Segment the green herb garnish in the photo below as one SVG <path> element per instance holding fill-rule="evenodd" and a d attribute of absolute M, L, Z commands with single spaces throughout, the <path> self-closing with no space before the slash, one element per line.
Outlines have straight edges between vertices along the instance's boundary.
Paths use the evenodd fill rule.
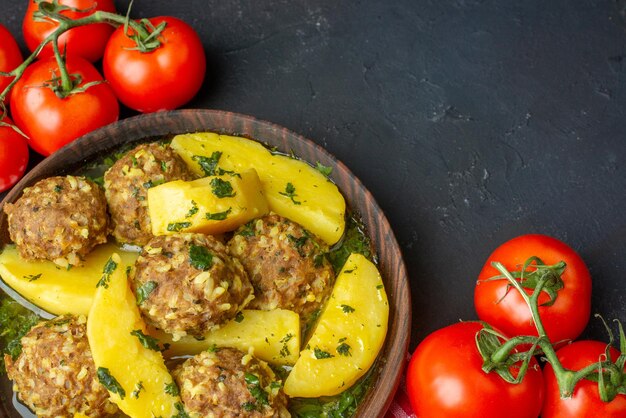
<path fill-rule="evenodd" d="M 316 163 L 316 169 L 327 178 L 329 177 L 332 172 L 333 168 L 331 167 L 326 166 L 322 165 L 319 161 L 317 162 Z"/>
<path fill-rule="evenodd" d="M 106 263 L 103 269 L 103 274 L 101 278 L 97 283 L 96 287 L 104 287 L 106 290 L 109 286 L 110 277 L 117 267 L 117 263 L 110 257 Z"/>
<path fill-rule="evenodd" d="M 233 190 L 231 183 L 227 181 L 223 180 L 219 178 L 213 178 L 210 183 L 212 189 L 212 193 L 219 198 L 233 197 L 237 194 Z"/>
<path fill-rule="evenodd" d="M 136 295 L 137 301 L 137 305 L 141 305 L 157 287 L 157 283 L 153 281 L 149 281 L 137 288 L 137 297 Z"/>
<path fill-rule="evenodd" d="M 344 338 L 340 340 L 340 344 L 338 345 L 336 349 L 339 354 L 343 356 L 352 356 L 351 351 L 350 353 L 351 347 L 351 346 L 344 342 L 342 342 L 346 339 Z"/>
<path fill-rule="evenodd" d="M 193 199 L 191 202 L 192 207 L 190 208 L 188 212 L 185 216 L 185 218 L 189 218 L 196 214 L 197 213 L 199 209 L 196 202 Z"/>
<path fill-rule="evenodd" d="M 2 342 L 3 352 L 9 355 L 14 360 L 18 357 L 22 350 L 21 339 L 32 327 L 40 321 L 40 317 L 35 314 L 15 301 L 8 299 L 3 299 L 0 304 L 0 341 Z M 0 356 L 0 367 L 3 372 L 5 367 L 4 360 L 4 356 Z"/>
<path fill-rule="evenodd" d="M 174 415 L 170 418 L 190 418 L 186 411 L 185 410 L 183 405 L 181 402 L 177 402 L 175 405 L 176 411 L 177 409 L 177 414 Z"/>
<path fill-rule="evenodd" d="M 165 385 L 165 393 L 175 397 L 175 396 L 179 396 L 180 393 L 179 388 L 175 381 L 171 381 L 173 382 L 167 383 Z"/>
<path fill-rule="evenodd" d="M 239 311 L 234 318 L 235 322 L 240 323 L 244 320 L 244 316 L 242 312 L 240 311 Z"/>
<path fill-rule="evenodd" d="M 131 398 L 137 399 L 139 398 L 139 394 L 144 388 L 142 381 L 139 381 L 135 386 L 135 388 L 131 394 Z"/>
<path fill-rule="evenodd" d="M 222 152 L 214 151 L 210 157 L 195 155 L 192 158 L 192 160 L 197 162 L 202 170 L 206 176 L 212 176 L 216 174 L 216 170 L 220 157 L 221 159 Z"/>
<path fill-rule="evenodd" d="M 324 359 L 334 357 L 333 355 L 326 351 L 321 350 L 319 347 L 315 347 L 314 350 L 314 355 L 316 359 Z"/>
<path fill-rule="evenodd" d="M 137 329 L 130 332 L 130 334 L 137 337 L 144 348 L 155 351 L 161 351 L 161 348 L 159 346 L 159 341 L 155 338 L 151 336 L 144 334 L 141 330 Z"/>
<path fill-rule="evenodd" d="M 99 381 L 109 392 L 118 394 L 122 400 L 123 400 L 126 395 L 126 392 L 116 379 L 111 375 L 109 369 L 100 366 L 97 370 L 97 376 Z"/>
<path fill-rule="evenodd" d="M 205 247 L 191 244 L 190 248 L 189 253 L 190 264 L 197 269 L 202 270 L 209 270 L 213 265 L 213 254 Z"/>
<path fill-rule="evenodd" d="M 42 273 L 38 273 L 40 274 L 32 275 L 30 275 L 22 276 L 30 282 L 34 281 L 38 279 L 42 276 Z"/>
<path fill-rule="evenodd" d="M 341 307 L 344 313 L 351 313 L 355 311 L 356 310 L 352 307 L 348 305 L 342 304 Z"/>
<path fill-rule="evenodd" d="M 255 227 L 254 225 L 255 221 L 253 220 L 247 223 L 236 232 L 237 235 L 242 235 L 240 236 L 248 237 L 255 236 Z"/>
<path fill-rule="evenodd" d="M 175 223 L 169 223 L 167 226 L 167 231 L 174 232 L 179 232 L 184 229 L 188 228 L 191 226 L 191 222 L 179 222 Z"/>
<path fill-rule="evenodd" d="M 279 192 L 279 194 L 287 197 L 291 199 L 291 200 L 295 205 L 299 205 L 303 202 L 299 201 L 295 201 L 295 197 L 297 197 L 296 190 L 292 183 L 288 182 L 285 188 L 285 192 Z"/>
<path fill-rule="evenodd" d="M 363 255 L 371 261 L 373 254 L 370 244 L 370 240 L 365 236 L 364 226 L 359 220 L 352 216 L 347 218 L 345 232 L 340 246 L 336 247 L 327 254 L 327 257 L 336 273 L 339 273 L 351 253 L 358 253 Z"/>
<path fill-rule="evenodd" d="M 308 236 L 304 235 L 304 236 L 298 238 L 291 234 L 288 234 L 287 236 L 289 240 L 293 243 L 297 250 L 300 256 L 304 257 L 305 255 L 302 248 L 306 243 L 308 239 Z"/>
<path fill-rule="evenodd" d="M 164 183 L 165 183 L 165 180 L 163 179 L 159 180 L 148 180 L 147 182 L 143 183 L 143 187 L 147 189 L 149 189 L 153 187 L 155 187 Z"/>
<path fill-rule="evenodd" d="M 243 410 L 248 412 L 253 411 L 257 409 L 256 404 L 253 402 L 249 402 L 249 401 L 242 404 L 242 408 Z"/>
<path fill-rule="evenodd" d="M 54 192 L 59 193 L 63 190 L 63 187 L 60 185 L 55 185 L 54 190 Z"/>
<path fill-rule="evenodd" d="M 232 210 L 232 207 L 227 210 L 222 212 L 214 213 L 206 213 L 205 217 L 206 217 L 207 220 L 225 220 Z"/>
<path fill-rule="evenodd" d="M 260 385 L 260 381 L 257 375 L 249 373 L 245 373 L 244 378 L 250 393 L 256 400 L 256 405 L 269 405 L 268 395 L 263 389 Z"/>

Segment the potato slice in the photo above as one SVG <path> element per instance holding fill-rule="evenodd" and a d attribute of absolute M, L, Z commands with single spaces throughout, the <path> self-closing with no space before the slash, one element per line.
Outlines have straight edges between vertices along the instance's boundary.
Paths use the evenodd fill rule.
<path fill-rule="evenodd" d="M 224 170 L 241 172 L 254 167 L 259 175 L 270 209 L 280 215 L 300 224 L 330 245 L 336 243 L 341 237 L 345 228 L 345 201 L 335 184 L 331 182 L 320 172 L 305 162 L 282 155 L 275 155 L 259 143 L 244 138 L 208 133 L 177 135 L 172 141 L 171 146 L 197 174 L 206 175 L 201 166 L 199 157 L 216 161 L 218 167 Z"/>
<path fill-rule="evenodd" d="M 176 387 L 166 367 L 160 351 L 147 348 L 140 342 L 140 335 L 146 335 L 146 327 L 137 308 L 135 298 L 130 288 L 125 271 L 120 265 L 121 259 L 117 254 L 112 254 L 111 259 L 118 266 L 112 269 L 108 261 L 105 267 L 105 276 L 99 283 L 87 323 L 87 336 L 100 381 L 104 382 L 111 395 L 112 402 L 116 403 L 123 412 L 133 418 L 150 418 L 158 416 L 169 417 L 176 415 L 183 407 Z"/>
<path fill-rule="evenodd" d="M 243 310 L 242 314 L 222 327 L 208 333 L 200 340 L 190 336 L 184 337 L 177 341 L 173 341 L 170 335 L 156 330 L 150 333 L 161 341 L 170 345 L 163 355 L 167 356 L 194 355 L 213 346 L 236 348 L 247 353 L 251 348 L 256 357 L 271 364 L 280 365 L 293 365 L 298 358 L 300 347 L 300 328 L 299 315 L 293 311 L 278 309 L 270 311 L 250 310 Z"/>
<path fill-rule="evenodd" d="M 120 254 L 124 270 L 127 266 L 133 265 L 138 255 L 137 253 L 121 251 L 115 244 L 103 244 L 95 248 L 92 252 L 88 254 L 82 266 L 74 266 L 69 270 L 60 268 L 50 261 L 30 261 L 22 258 L 13 244 L 5 247 L 0 255 L 0 275 L 6 283 L 25 298 L 45 310 L 56 315 L 69 314 L 80 315 L 88 315 L 96 289 L 96 284 L 102 276 L 102 267 L 112 254 L 116 251 Z"/>
<path fill-rule="evenodd" d="M 268 213 L 269 209 L 267 201 L 263 193 L 257 172 L 252 168 L 233 175 L 211 176 L 188 182 L 180 180 L 167 183 L 148 189 L 148 206 L 153 235 L 173 234 L 179 231 L 204 233 L 212 235 L 234 230 L 249 221 Z M 214 184 L 217 180 L 218 184 L 227 184 L 233 189 L 228 192 L 233 197 L 220 197 L 219 189 L 214 193 Z"/>
<path fill-rule="evenodd" d="M 375 265 L 361 255 L 352 253 L 346 262 L 337 280 L 330 298 L 305 349 L 300 353 L 300 357 L 294 366 L 284 385 L 285 394 L 292 397 L 314 397 L 335 395 L 351 387 L 372 366 L 384 342 L 388 325 L 389 305 L 380 275 Z"/>

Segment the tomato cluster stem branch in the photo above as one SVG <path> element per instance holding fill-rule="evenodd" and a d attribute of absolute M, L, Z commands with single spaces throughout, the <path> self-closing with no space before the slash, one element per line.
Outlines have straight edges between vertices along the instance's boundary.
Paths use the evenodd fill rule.
<path fill-rule="evenodd" d="M 0 103 L 3 103 L 10 90 L 19 80 L 23 75 L 27 67 L 33 62 L 44 47 L 51 42 L 53 43 L 53 50 L 59 66 L 62 90 L 66 95 L 73 89 L 72 81 L 58 47 L 58 40 L 60 35 L 73 28 L 93 24 L 106 23 L 116 27 L 122 25 L 128 24 L 130 28 L 136 32 L 142 38 L 146 38 L 151 35 L 144 26 L 137 22 L 117 14 L 103 11 L 97 11 L 90 15 L 76 19 L 67 19 L 57 13 L 48 11 L 40 5 L 39 11 L 45 16 L 59 23 L 58 27 L 49 35 L 38 46 L 18 67 L 7 73 L 2 73 L 3 76 L 14 77 L 9 84 L 0 94 Z"/>
<path fill-rule="evenodd" d="M 501 272 L 508 281 L 520 294 L 530 309 L 532 318 L 538 333 L 538 337 L 517 337 L 510 340 L 503 344 L 502 348 L 494 353 L 494 357 L 501 358 L 510 352 L 516 345 L 528 343 L 527 338 L 529 338 L 540 347 L 547 362 L 551 364 L 561 393 L 561 397 L 566 398 L 571 396 L 577 382 L 592 372 L 597 371 L 597 365 L 593 365 L 580 371 L 576 372 L 565 368 L 559 360 L 555 350 L 550 342 L 539 314 L 539 305 L 538 298 L 547 280 L 545 277 L 540 280 L 530 297 L 526 292 L 522 286 L 504 266 L 500 262 L 495 262 L 491 265 Z M 504 352 L 504 347 L 507 347 L 506 352 Z"/>
<path fill-rule="evenodd" d="M 58 44 L 58 35 L 54 35 L 52 40 L 52 44 L 55 57 L 58 65 L 61 78 L 61 92 L 69 92 L 72 90 L 73 84 L 70 76 L 68 72 L 66 63 L 63 57 L 60 52 Z"/>

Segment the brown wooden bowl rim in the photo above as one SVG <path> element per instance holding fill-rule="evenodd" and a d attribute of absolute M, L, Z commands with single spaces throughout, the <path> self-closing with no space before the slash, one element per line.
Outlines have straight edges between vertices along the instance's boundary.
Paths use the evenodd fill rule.
<path fill-rule="evenodd" d="M 5 197 L 0 204 L 0 246 L 8 241 L 6 217 L 2 209 L 6 203 L 13 202 L 21 195 L 22 190 L 44 177 L 71 172 L 103 152 L 111 151 L 125 143 L 136 142 L 156 136 L 196 131 L 211 131 L 249 137 L 277 146 L 280 150 L 288 153 L 296 146 L 314 153 L 318 161 L 327 166 L 332 163 L 334 167 L 331 177 L 337 184 L 344 195 L 349 206 L 362 216 L 364 208 L 376 218 L 372 220 L 380 233 L 374 236 L 372 228 L 367 229 L 379 258 L 379 264 L 390 302 L 389 328 L 386 340 L 380 355 L 379 373 L 373 386 L 364 400 L 359 406 L 356 417 L 384 417 L 399 385 L 404 370 L 410 337 L 411 315 L 411 306 L 408 276 L 399 245 L 389 223 L 382 210 L 372 195 L 348 167 L 316 143 L 284 127 L 246 115 L 219 110 L 199 109 L 186 109 L 140 115 L 121 120 L 89 133 L 69 144 L 41 162 L 26 175 Z M 208 126 L 215 121 L 228 121 L 230 127 Z M 352 206 L 357 197 L 368 204 L 366 208 Z M 394 261 L 393 266 L 388 265 L 380 255 L 384 252 Z M 8 418 L 9 414 L 5 400 L 1 413 Z M 170 123 L 171 130 L 164 133 L 163 128 L 166 121 Z M 191 129 L 185 129 L 187 123 L 198 125 Z M 296 153 L 301 158 L 310 161 L 307 156 Z M 70 162 L 65 167 L 58 166 L 64 161 Z M 388 276 L 392 270 L 395 278 Z M 250 128 L 256 131 L 250 134 Z M 240 129 L 232 129 L 236 125 Z"/>

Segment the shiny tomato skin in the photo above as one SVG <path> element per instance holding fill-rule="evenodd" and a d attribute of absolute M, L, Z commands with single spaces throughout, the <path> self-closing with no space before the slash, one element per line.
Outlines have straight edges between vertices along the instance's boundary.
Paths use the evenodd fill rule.
<path fill-rule="evenodd" d="M 103 60 L 103 69 L 105 77 L 110 83 L 120 101 L 127 106 L 144 113 L 174 109 L 183 105 L 193 98 L 202 85 L 206 69 L 206 60 L 202 43 L 197 33 L 186 23 L 176 18 L 167 16 L 148 19 L 156 27 L 162 22 L 166 22 L 167 26 L 158 38 L 163 43 L 160 47 L 150 52 L 145 53 L 135 50 L 136 44 L 124 34 L 124 28 L 120 27 L 115 31 L 108 42 Z"/>
<path fill-rule="evenodd" d="M 60 74 L 55 58 L 51 57 L 36 62 L 29 66 L 12 91 L 10 104 L 12 116 L 16 124 L 29 138 L 28 144 L 37 152 L 46 157 L 68 143 L 87 133 L 117 120 L 119 116 L 119 105 L 113 92 L 106 82 L 91 86 L 83 92 L 75 93 L 65 98 L 61 99 L 49 88 L 42 85 Z M 93 81 L 101 81 L 102 77 L 91 63 L 79 57 L 67 56 L 67 67 L 70 74 L 79 74 L 82 78 L 81 86 Z"/>
<path fill-rule="evenodd" d="M 537 256 L 543 260 L 546 265 L 551 265 L 563 260 L 567 265 L 561 277 L 565 287 L 559 291 L 555 303 L 551 306 L 540 306 L 539 311 L 542 322 L 551 341 L 555 343 L 565 340 L 572 340 L 579 336 L 587 325 L 590 316 L 591 302 L 591 281 L 590 274 L 583 260 L 574 250 L 564 243 L 552 237 L 536 234 L 530 234 L 514 238 L 501 245 L 489 256 L 482 269 L 475 287 L 474 300 L 475 308 L 479 318 L 510 336 L 521 335 L 537 335 L 537 331 L 532 320 L 530 311 L 520 294 L 513 288 L 507 289 L 507 280 L 486 281 L 486 279 L 500 274 L 490 263 L 498 260 L 510 271 L 519 270 L 530 256 Z M 548 300 L 548 295 L 543 291 L 539 298 L 540 305 Z"/>
<path fill-rule="evenodd" d="M 439 329 L 428 336 L 419 344 L 409 363 L 406 379 L 407 392 L 414 410 L 418 418 L 502 418 L 536 418 L 541 408 L 543 397 L 543 378 L 537 363 L 534 358 L 523 381 L 517 385 L 508 383 L 495 373 L 485 373 L 481 370 L 482 358 L 476 346 L 475 335 L 483 326 L 477 322 L 461 322 Z"/>
<path fill-rule="evenodd" d="M 26 139 L 12 128 L 8 126 L 0 125 L 0 193 L 8 190 L 20 180 L 26 170 L 29 158 L 29 152 Z M 6 115 L 0 122 L 9 124 L 13 123 Z"/>
<path fill-rule="evenodd" d="M 102 56 L 108 39 L 114 30 L 114 26 L 104 23 L 87 25 L 70 29 L 59 37 L 58 43 L 62 52 L 66 46 L 68 55 L 76 55 L 84 58 L 91 62 L 99 60 Z M 58 23 L 50 21 L 35 21 L 32 14 L 38 10 L 38 4 L 33 0 L 29 0 L 28 5 L 22 25 L 22 30 L 25 42 L 30 51 L 33 52 L 45 38 L 49 35 L 58 27 Z M 87 16 L 99 10 L 114 13 L 116 12 L 114 0 L 59 0 L 59 4 L 87 11 L 85 12 L 64 11 L 60 14 L 75 19 Z M 39 54 L 39 58 L 49 57 L 53 55 L 52 46 L 49 42 Z"/>
<path fill-rule="evenodd" d="M 12 71 L 22 63 L 22 56 L 18 45 L 11 33 L 4 26 L 0 24 L 0 71 L 7 72 Z M 0 77 L 0 93 L 11 83 L 12 78 L 8 77 Z"/>
<path fill-rule="evenodd" d="M 541 418 L 572 418 L 587 417 L 620 418 L 626 417 L 626 395 L 619 395 L 610 402 L 606 403 L 601 400 L 598 393 L 598 386 L 596 382 L 584 379 L 578 383 L 571 398 L 565 399 L 560 398 L 559 390 L 552 366 L 548 364 L 544 367 L 545 399 Z M 557 355 L 563 366 L 571 370 L 579 370 L 593 363 L 597 363 L 600 357 L 605 351 L 606 343 L 597 341 L 581 340 L 565 346 L 557 351 Z M 612 347 L 610 353 L 614 362 L 619 355 L 619 351 Z"/>

